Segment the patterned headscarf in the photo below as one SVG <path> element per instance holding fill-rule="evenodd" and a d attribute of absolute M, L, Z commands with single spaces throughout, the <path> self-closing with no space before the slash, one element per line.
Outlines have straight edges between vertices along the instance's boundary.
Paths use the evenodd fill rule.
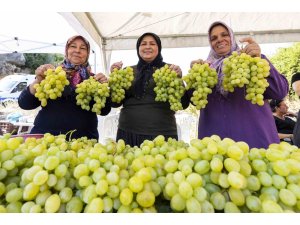
<path fill-rule="evenodd" d="M 215 21 L 217 22 L 212 23 L 208 31 L 208 36 L 211 49 L 207 59 L 208 62 L 210 63 L 211 67 L 216 69 L 218 73 L 218 80 L 217 89 L 222 95 L 226 96 L 227 94 L 227 92 L 223 89 L 222 84 L 224 73 L 223 75 L 222 70 L 223 60 L 232 54 L 233 51 L 237 51 L 240 49 L 235 39 L 234 34 L 231 28 L 223 22 L 219 21 Z M 211 44 L 210 37 L 212 29 L 218 25 L 220 25 L 226 28 L 230 36 L 231 42 L 231 48 L 229 53 L 225 55 L 221 56 L 216 53 Z"/>
<path fill-rule="evenodd" d="M 90 46 L 89 42 L 82 36 L 80 35 L 76 35 L 70 38 L 69 38 L 66 44 L 65 49 L 65 59 L 62 64 L 62 66 L 65 70 L 70 80 L 70 85 L 71 83 L 72 88 L 75 88 L 77 84 L 86 79 L 91 75 L 90 71 L 90 66 L 88 62 L 88 60 L 90 52 Z M 77 39 L 81 39 L 85 44 L 87 48 L 87 58 L 85 62 L 81 65 L 75 65 L 71 63 L 68 59 L 68 49 L 72 43 L 72 42 Z"/>
<path fill-rule="evenodd" d="M 138 38 L 136 46 L 137 52 L 139 59 L 137 66 L 137 72 L 135 81 L 133 85 L 135 94 L 135 97 L 139 98 L 143 97 L 147 83 L 150 79 L 152 76 L 153 72 L 153 68 L 160 68 L 164 66 L 166 62 L 163 62 L 163 58 L 161 54 L 161 48 L 162 48 L 160 39 L 157 35 L 153 33 L 147 32 Z M 158 46 L 158 54 L 157 56 L 152 62 L 148 63 L 142 59 L 142 58 L 139 53 L 139 48 L 141 44 L 141 43 L 145 36 L 151 36 L 155 39 L 156 43 Z"/>

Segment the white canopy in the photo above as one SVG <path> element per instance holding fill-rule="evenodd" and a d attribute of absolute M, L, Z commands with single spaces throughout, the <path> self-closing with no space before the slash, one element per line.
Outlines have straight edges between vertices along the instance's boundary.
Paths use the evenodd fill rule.
<path fill-rule="evenodd" d="M 69 12 L 67 13 L 60 13 L 76 31 L 82 34 L 87 34 L 99 45 L 103 60 L 103 68 L 107 69 L 110 59 L 111 51 L 118 50 L 122 50 L 135 49 L 136 41 L 139 36 L 146 32 L 153 32 L 159 35 L 162 41 L 163 48 L 174 48 L 197 47 L 208 46 L 207 30 L 211 23 L 217 21 L 222 21 L 228 24 L 233 30 L 237 36 L 237 39 L 242 36 L 252 36 L 259 43 L 278 43 L 295 42 L 300 41 L 300 13 L 263 13 L 237 12 L 233 13 L 225 12 L 224 13 L 218 12 L 215 13 L 211 12 L 169 12 L 165 13 L 153 12 L 82 12 Z"/>

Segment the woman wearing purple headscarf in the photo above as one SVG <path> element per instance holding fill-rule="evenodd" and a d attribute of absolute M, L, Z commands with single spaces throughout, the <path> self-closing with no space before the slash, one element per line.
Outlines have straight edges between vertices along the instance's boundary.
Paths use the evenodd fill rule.
<path fill-rule="evenodd" d="M 70 131 L 75 130 L 72 134 L 72 138 L 86 137 L 90 139 L 99 139 L 98 129 L 98 121 L 96 113 L 84 110 L 76 104 L 76 95 L 75 93 L 76 85 L 92 76 L 101 83 L 107 82 L 107 79 L 104 74 L 100 73 L 96 74 L 91 73 L 88 61 L 90 50 L 90 44 L 83 36 L 77 35 L 72 37 L 67 41 L 65 49 L 65 59 L 61 65 L 66 72 L 70 85 L 66 86 L 61 97 L 54 100 L 48 99 L 46 106 L 41 108 L 36 117 L 34 123 L 31 133 L 50 133 L 54 135 L 65 134 Z M 40 101 L 34 95 L 36 91 L 33 84 L 40 83 L 45 77 L 44 72 L 49 68 L 54 69 L 54 66 L 50 64 L 46 64 L 36 68 L 36 78 L 34 82 L 27 87 L 20 95 L 18 101 L 19 105 L 22 109 L 29 110 L 37 108 L 41 105 Z M 101 111 L 101 115 L 106 115 L 111 111 L 110 102 L 108 98 L 106 105 Z"/>
<path fill-rule="evenodd" d="M 265 104 L 262 106 L 256 105 L 245 99 L 246 92 L 245 87 L 241 88 L 236 88 L 232 93 L 224 90 L 222 86 L 223 74 L 222 70 L 223 60 L 231 55 L 233 51 L 238 51 L 240 50 L 235 40 L 233 32 L 224 22 L 214 22 L 209 29 L 209 41 L 211 48 L 207 61 L 211 67 L 216 69 L 218 73 L 218 83 L 214 89 L 212 94 L 208 95 L 208 103 L 205 108 L 201 110 L 200 115 L 198 131 L 198 137 L 201 138 L 216 134 L 223 138 L 227 137 L 237 141 L 244 141 L 252 148 L 267 148 L 272 143 L 279 143 L 278 135 L 270 107 L 267 99 L 282 99 L 288 94 L 288 83 L 286 78 L 278 72 L 261 51 L 259 46 L 251 37 L 242 39 L 239 41 L 248 43 L 242 51 L 254 57 L 260 57 L 269 61 L 270 69 L 270 74 L 267 80 L 269 84 L 264 94 Z M 191 66 L 195 63 L 203 63 L 204 61 L 200 59 L 191 62 Z"/>

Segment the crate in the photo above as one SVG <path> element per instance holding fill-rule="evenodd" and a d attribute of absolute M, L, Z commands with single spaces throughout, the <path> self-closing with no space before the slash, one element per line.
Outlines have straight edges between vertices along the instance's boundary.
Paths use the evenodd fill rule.
<path fill-rule="evenodd" d="M 17 134 L 17 132 L 18 128 L 13 124 L 9 122 L 0 122 L 0 135 L 2 135 L 6 133 Z"/>

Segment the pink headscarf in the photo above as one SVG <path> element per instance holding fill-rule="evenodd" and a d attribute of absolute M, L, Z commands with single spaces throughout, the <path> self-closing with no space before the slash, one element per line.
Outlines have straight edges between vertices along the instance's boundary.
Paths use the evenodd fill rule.
<path fill-rule="evenodd" d="M 217 89 L 222 95 L 226 96 L 227 94 L 227 92 L 223 89 L 222 84 L 224 74 L 222 72 L 222 68 L 223 60 L 231 55 L 233 51 L 237 51 L 240 49 L 235 39 L 234 34 L 232 30 L 228 25 L 221 21 L 217 21 L 213 23 L 212 23 L 208 31 L 208 36 L 211 49 L 208 56 L 207 60 L 210 64 L 211 67 L 216 69 L 218 73 L 218 80 Z M 231 47 L 230 52 L 226 55 L 221 56 L 216 53 L 211 44 L 210 37 L 212 28 L 213 29 L 216 25 L 220 25 L 226 28 L 229 33 L 231 41 Z"/>

